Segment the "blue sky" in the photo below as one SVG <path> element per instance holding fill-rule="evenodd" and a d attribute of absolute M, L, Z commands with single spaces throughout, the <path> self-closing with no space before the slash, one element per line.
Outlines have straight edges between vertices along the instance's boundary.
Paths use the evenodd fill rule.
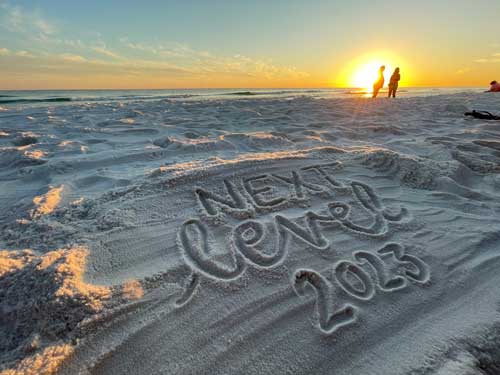
<path fill-rule="evenodd" d="M 9 74 L 0 77 L 0 88 L 175 87 L 305 87 L 349 84 L 349 76 L 363 60 L 378 57 L 406 67 L 407 84 L 419 85 L 482 85 L 500 71 L 500 35 L 499 30 L 500 0 L 372 1 L 295 0 L 243 1 L 234 0 L 106 1 L 30 1 L 0 0 L 0 69 Z"/>

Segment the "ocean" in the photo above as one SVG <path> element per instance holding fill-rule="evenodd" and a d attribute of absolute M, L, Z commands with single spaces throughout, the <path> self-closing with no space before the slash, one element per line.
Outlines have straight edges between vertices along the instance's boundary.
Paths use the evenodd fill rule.
<path fill-rule="evenodd" d="M 0 106 L 6 107 L 16 105 L 30 106 L 43 105 L 62 105 L 77 102 L 102 102 L 123 101 L 168 100 L 213 100 L 259 98 L 289 98 L 304 96 L 317 98 L 344 97 L 369 97 L 370 93 L 366 90 L 349 88 L 305 89 L 252 89 L 243 88 L 239 89 L 174 89 L 152 90 L 40 90 L 18 91 L 0 91 Z M 484 88 L 405 88 L 398 89 L 398 96 L 403 97 L 442 95 L 466 92 L 483 92 Z M 381 91 L 380 98 L 386 96 L 386 91 Z"/>

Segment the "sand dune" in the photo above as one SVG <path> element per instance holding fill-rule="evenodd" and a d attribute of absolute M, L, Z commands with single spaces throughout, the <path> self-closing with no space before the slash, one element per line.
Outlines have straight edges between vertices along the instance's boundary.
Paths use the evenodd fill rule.
<path fill-rule="evenodd" d="M 494 374 L 500 363 L 498 350 L 500 238 L 500 124 L 463 117 L 465 110 L 494 108 L 496 97 L 465 93 L 430 97 L 409 97 L 395 101 L 362 99 L 260 98 L 79 104 L 6 110 L 0 116 L 0 223 L 2 227 L 0 262 L 1 321 L 0 359 L 4 373 L 121 374 Z M 54 268 L 42 266 L 49 261 L 60 265 Z M 43 293 L 43 310 L 39 305 L 38 293 Z"/>

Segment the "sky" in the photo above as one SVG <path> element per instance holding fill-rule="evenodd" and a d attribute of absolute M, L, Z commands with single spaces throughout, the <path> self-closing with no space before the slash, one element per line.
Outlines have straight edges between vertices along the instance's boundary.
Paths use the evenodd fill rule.
<path fill-rule="evenodd" d="M 0 0 L 0 89 L 104 89 L 175 88 L 226 88 L 351 87 L 370 83 L 364 72 L 383 64 L 387 65 L 387 76 L 396 65 L 401 68 L 401 86 L 418 86 L 433 87 L 461 86 L 487 87 L 492 79 L 500 80 L 500 0 L 349 0 L 91 0 L 81 1 L 55 0 Z"/>

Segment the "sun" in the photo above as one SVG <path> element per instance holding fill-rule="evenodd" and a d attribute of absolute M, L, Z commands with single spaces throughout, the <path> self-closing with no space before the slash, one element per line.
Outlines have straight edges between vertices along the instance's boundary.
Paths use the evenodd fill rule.
<path fill-rule="evenodd" d="M 378 78 L 378 71 L 381 65 L 385 65 L 378 61 L 370 61 L 372 62 L 365 63 L 355 68 L 354 72 L 351 79 L 351 85 L 355 87 L 355 88 L 370 89 L 372 88 L 373 84 Z M 386 70 L 390 72 L 390 69 L 386 64 Z"/>
<path fill-rule="evenodd" d="M 373 87 L 374 82 L 377 80 L 379 68 L 383 65 L 386 67 L 384 74 L 387 83 L 389 76 L 393 73 L 394 68 L 390 62 L 383 62 L 378 60 L 374 60 L 369 62 L 361 64 L 354 68 L 350 81 L 352 86 L 356 88 L 366 89 L 371 92 Z"/>
<path fill-rule="evenodd" d="M 386 67 L 384 72 L 385 82 L 384 87 L 387 87 L 391 75 L 396 67 L 403 67 L 406 85 L 408 81 L 406 77 L 411 77 L 410 72 L 411 68 L 407 62 L 399 56 L 387 51 L 377 51 L 354 58 L 345 64 L 343 69 L 339 73 L 335 81 L 336 87 L 343 87 L 360 89 L 367 92 L 368 94 L 372 92 L 374 83 L 378 77 L 378 70 L 383 65 Z"/>

